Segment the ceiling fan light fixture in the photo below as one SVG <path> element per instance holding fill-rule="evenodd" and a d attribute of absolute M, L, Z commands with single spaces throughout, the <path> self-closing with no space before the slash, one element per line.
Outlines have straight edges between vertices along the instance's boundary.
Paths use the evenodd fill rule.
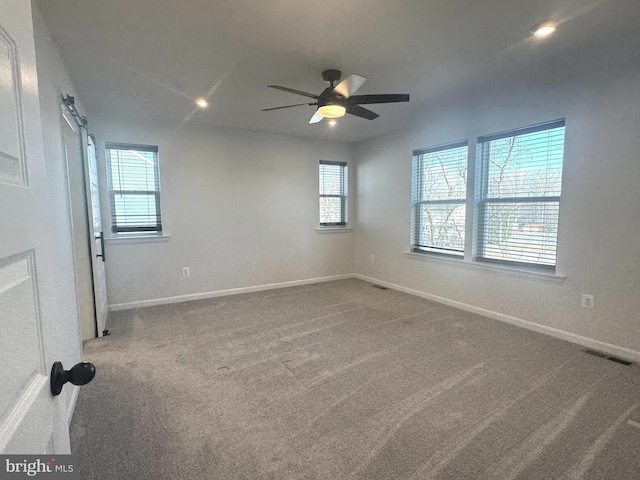
<path fill-rule="evenodd" d="M 206 108 L 208 105 L 208 103 L 206 99 L 204 98 L 197 98 L 195 102 L 199 108 Z"/>
<path fill-rule="evenodd" d="M 554 33 L 557 28 L 557 23 L 549 21 L 538 24 L 532 28 L 533 35 L 539 38 L 544 38 L 548 37 Z"/>
<path fill-rule="evenodd" d="M 319 107 L 317 111 L 319 115 L 325 118 L 338 118 L 343 117 L 346 113 L 346 109 L 344 106 L 335 104 L 328 104 Z"/>

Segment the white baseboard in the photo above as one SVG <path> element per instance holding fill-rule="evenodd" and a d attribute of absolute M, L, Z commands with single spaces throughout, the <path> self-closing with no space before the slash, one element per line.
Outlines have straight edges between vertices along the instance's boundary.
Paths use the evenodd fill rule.
<path fill-rule="evenodd" d="M 353 277 L 372 283 L 430 300 L 501 321 L 564 340 L 623 359 L 634 362 L 640 362 L 640 352 L 616 345 L 611 344 L 586 337 L 504 314 L 443 297 L 426 293 L 421 291 L 384 281 L 376 279 L 359 274 L 354 274 Z"/>
<path fill-rule="evenodd" d="M 345 279 L 354 277 L 353 274 L 338 275 L 283 282 L 246 287 L 199 293 L 160 298 L 126 303 L 112 304 L 108 306 L 109 311 L 127 310 L 129 309 L 162 305 L 211 298 L 255 292 L 284 288 Z"/>
<path fill-rule="evenodd" d="M 526 320 L 432 294 L 358 274 L 343 274 L 323 277 L 238 288 L 168 297 L 132 302 L 109 305 L 109 311 L 114 311 L 168 304 L 247 293 L 339 280 L 350 278 L 357 278 L 372 283 L 378 284 L 389 288 L 481 315 L 564 340 L 615 356 L 626 360 L 640 363 L 640 352 L 623 347 L 582 336 Z M 73 402 L 74 408 L 79 390 L 74 393 Z M 73 408 L 69 413 L 73 414 Z"/>

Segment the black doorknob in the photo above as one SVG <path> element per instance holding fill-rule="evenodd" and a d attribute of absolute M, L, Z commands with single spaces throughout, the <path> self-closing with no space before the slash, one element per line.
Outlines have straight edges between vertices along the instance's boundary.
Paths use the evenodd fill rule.
<path fill-rule="evenodd" d="M 70 382 L 75 385 L 84 385 L 88 383 L 94 378 L 96 371 L 95 367 L 92 363 L 82 362 L 77 364 L 69 370 L 64 370 L 63 366 L 61 362 L 55 362 L 53 365 L 51 370 L 50 385 L 53 396 L 59 395 L 65 383 Z"/>

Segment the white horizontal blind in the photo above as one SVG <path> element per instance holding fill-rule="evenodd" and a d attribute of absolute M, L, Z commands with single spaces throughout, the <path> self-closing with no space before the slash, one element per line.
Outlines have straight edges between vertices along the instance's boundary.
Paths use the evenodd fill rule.
<path fill-rule="evenodd" d="M 107 161 L 112 231 L 117 234 L 126 234 L 145 233 L 160 234 L 162 231 L 158 158 L 158 149 L 154 146 L 147 146 L 123 144 L 107 143 Z"/>
<path fill-rule="evenodd" d="M 467 140 L 447 145 L 414 151 L 412 165 L 412 210 L 411 251 L 428 252 L 463 256 L 465 239 L 466 198 L 467 178 L 468 146 Z"/>
<path fill-rule="evenodd" d="M 342 226 L 346 225 L 347 219 L 347 186 L 348 182 L 346 162 L 338 162 L 321 160 L 319 164 L 319 176 L 320 226 Z"/>
<path fill-rule="evenodd" d="M 524 265 L 555 269 L 565 132 L 564 120 L 552 122 L 494 135 L 478 138 L 476 177 L 476 212 L 475 225 L 478 244 L 476 258 L 480 260 L 519 265 Z"/>

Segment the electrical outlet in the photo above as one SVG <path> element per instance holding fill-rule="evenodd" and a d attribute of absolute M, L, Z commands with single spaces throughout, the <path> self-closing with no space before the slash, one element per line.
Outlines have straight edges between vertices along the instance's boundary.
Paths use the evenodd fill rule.
<path fill-rule="evenodd" d="M 183 267 L 182 270 L 182 276 L 185 277 L 191 276 L 190 275 L 190 267 Z"/>
<path fill-rule="evenodd" d="M 586 294 L 582 294 L 581 299 L 581 306 L 584 308 L 589 309 L 593 309 L 594 307 L 594 295 Z"/>
<path fill-rule="evenodd" d="M 375 262 L 375 258 L 373 254 L 371 254 L 370 257 L 370 262 L 373 263 Z"/>

